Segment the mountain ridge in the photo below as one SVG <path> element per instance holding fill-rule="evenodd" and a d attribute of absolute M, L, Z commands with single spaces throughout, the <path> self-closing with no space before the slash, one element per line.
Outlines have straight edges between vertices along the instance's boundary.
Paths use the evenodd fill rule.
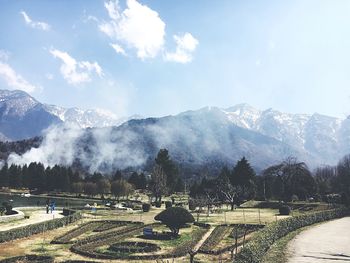
<path fill-rule="evenodd" d="M 117 125 L 129 119 L 127 118 L 119 118 L 114 114 L 105 110 L 97 109 L 91 109 L 83 110 L 76 107 L 70 108 L 66 108 L 54 105 L 41 103 L 24 91 L 18 90 L 0 90 L 0 140 L 17 140 L 28 139 L 33 137 L 42 135 L 44 131 L 52 125 L 66 122 L 78 126 L 79 128 L 102 127 Z M 19 128 L 25 129 L 20 134 L 15 130 Z M 45 117 L 46 121 L 40 124 L 40 118 L 42 118 Z M 37 127 L 36 129 L 31 122 L 35 122 Z"/>
<path fill-rule="evenodd" d="M 29 120 L 33 121 L 33 113 L 40 113 L 36 117 L 47 126 L 41 132 L 44 136 L 42 144 L 39 148 L 43 160 L 38 159 L 29 152 L 22 155 L 12 156 L 16 162 L 40 161 L 48 165 L 52 165 L 58 162 L 68 165 L 79 163 L 91 171 L 121 167 L 142 166 L 155 156 L 156 152 L 161 148 L 168 148 L 174 159 L 180 163 L 196 165 L 202 165 L 213 162 L 231 163 L 244 156 L 251 160 L 256 167 L 263 167 L 277 162 L 291 155 L 295 156 L 313 166 L 323 164 L 334 164 L 343 156 L 349 153 L 350 145 L 350 118 L 343 119 L 319 114 L 298 114 L 284 113 L 273 109 L 259 110 L 247 104 L 239 104 L 229 108 L 207 107 L 158 118 L 144 118 L 127 120 L 112 126 L 102 118 L 100 124 L 106 126 L 87 128 L 79 123 L 72 128 L 68 120 L 70 112 L 77 117 L 76 122 L 83 120 L 87 123 L 83 117 L 85 112 L 76 108 L 66 109 L 56 106 L 42 104 L 21 92 L 10 96 L 15 102 L 24 98 L 24 103 L 14 104 L 12 108 L 2 106 L 7 105 L 0 93 L 0 118 L 2 112 L 13 121 L 23 125 L 22 119 L 26 120 L 29 111 Z M 61 151 L 57 150 L 60 145 L 64 146 Z M 71 156 L 66 156 L 69 148 Z M 48 123 L 45 118 L 53 123 Z"/>

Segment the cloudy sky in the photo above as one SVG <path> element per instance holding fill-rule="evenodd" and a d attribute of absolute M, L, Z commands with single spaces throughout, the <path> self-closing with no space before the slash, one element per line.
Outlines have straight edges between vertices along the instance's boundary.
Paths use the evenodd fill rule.
<path fill-rule="evenodd" d="M 242 0 L 179 0 L 175 1 L 153 0 L 87 1 L 83 0 L 41 1 L 1 0 L 0 5 L 0 89 L 20 89 L 28 92 L 42 102 L 68 107 L 99 108 L 110 110 L 119 116 L 138 114 L 145 116 L 161 116 L 206 106 L 228 107 L 244 102 L 261 109 L 271 108 L 294 113 L 320 113 L 342 117 L 350 114 L 350 0 L 283 0 L 250 1 Z"/>

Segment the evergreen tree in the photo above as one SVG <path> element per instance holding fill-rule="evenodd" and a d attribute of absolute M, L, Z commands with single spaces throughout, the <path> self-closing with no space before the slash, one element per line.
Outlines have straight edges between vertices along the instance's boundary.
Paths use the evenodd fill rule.
<path fill-rule="evenodd" d="M 130 177 L 129 176 L 128 182 L 134 186 L 136 190 L 137 189 L 140 189 L 140 178 L 137 172 L 133 172 Z"/>
<path fill-rule="evenodd" d="M 146 189 L 147 185 L 147 180 L 145 175 L 143 174 L 145 173 L 141 173 L 139 176 L 139 189 Z"/>
<path fill-rule="evenodd" d="M 170 157 L 167 149 L 160 149 L 155 160 L 156 165 L 160 166 L 166 176 L 166 184 L 168 189 L 170 193 L 174 192 L 177 183 L 178 177 L 178 170 L 174 163 L 171 159 Z"/>
<path fill-rule="evenodd" d="M 19 188 L 23 186 L 22 183 L 22 172 L 21 167 L 14 164 L 12 164 L 8 170 L 9 184 L 10 187 L 13 188 Z"/>
<path fill-rule="evenodd" d="M 255 196 L 255 186 L 254 182 L 255 176 L 256 175 L 254 170 L 249 163 L 245 157 L 242 158 L 242 159 L 238 161 L 233 169 L 230 180 L 232 185 L 241 187 L 242 191 L 243 198 L 251 198 Z"/>
<path fill-rule="evenodd" d="M 8 166 L 6 162 L 1 169 L 0 172 L 0 186 L 3 187 L 8 187 L 9 185 L 9 181 Z"/>
<path fill-rule="evenodd" d="M 122 178 L 122 174 L 120 170 L 117 170 L 114 175 L 113 174 L 112 181 L 114 181 L 121 180 Z"/>
<path fill-rule="evenodd" d="M 242 159 L 238 161 L 233 170 L 231 178 L 231 181 L 233 185 L 249 186 L 254 179 L 255 175 L 256 175 L 255 172 L 245 157 L 242 158 Z"/>

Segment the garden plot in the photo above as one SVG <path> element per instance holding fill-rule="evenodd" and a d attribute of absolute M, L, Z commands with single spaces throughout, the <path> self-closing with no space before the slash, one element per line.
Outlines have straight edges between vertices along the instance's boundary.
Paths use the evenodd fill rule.
<path fill-rule="evenodd" d="M 237 246 L 243 244 L 243 242 L 248 241 L 252 233 L 264 226 L 258 225 L 219 225 L 214 229 L 208 238 L 207 238 L 199 249 L 199 253 L 218 255 L 231 250 L 236 246 L 236 237 L 237 239 Z"/>
<path fill-rule="evenodd" d="M 99 235 L 99 237 L 94 236 L 81 240 L 72 246 L 71 251 L 87 257 L 103 259 L 115 259 L 138 260 L 151 260 L 163 258 L 173 258 L 185 256 L 199 241 L 208 230 L 191 224 L 186 228 L 182 229 L 181 234 L 177 237 L 170 238 L 165 227 L 158 224 L 151 225 L 153 229 L 160 234 L 153 238 L 143 238 L 143 225 L 138 224 L 134 224 L 118 231 L 114 231 L 113 235 L 107 234 L 103 236 L 103 234 Z"/>

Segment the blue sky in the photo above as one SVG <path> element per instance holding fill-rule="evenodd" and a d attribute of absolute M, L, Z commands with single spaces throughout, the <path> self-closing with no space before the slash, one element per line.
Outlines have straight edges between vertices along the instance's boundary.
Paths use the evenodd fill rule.
<path fill-rule="evenodd" d="M 42 102 L 68 107 L 95 108 L 107 109 L 119 116 L 138 114 L 145 116 L 161 116 L 206 106 L 228 107 L 240 103 L 247 103 L 261 109 L 271 108 L 294 113 L 319 113 L 342 117 L 350 115 L 350 1 L 344 0 L 289 0 L 281 1 L 189 0 L 166 1 L 162 0 L 78 1 L 38 1 L 1 0 L 0 5 L 0 87 L 6 89 L 23 89 Z"/>

